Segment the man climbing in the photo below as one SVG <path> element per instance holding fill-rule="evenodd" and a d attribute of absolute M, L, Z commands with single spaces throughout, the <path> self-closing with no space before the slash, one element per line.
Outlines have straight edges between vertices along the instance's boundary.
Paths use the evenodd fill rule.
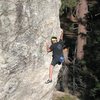
<path fill-rule="evenodd" d="M 52 79 L 53 67 L 54 66 L 57 64 L 62 64 L 64 62 L 63 51 L 64 42 L 63 41 L 63 30 L 61 30 L 61 35 L 59 41 L 57 41 L 57 37 L 52 37 L 51 40 L 51 46 L 49 47 L 47 43 L 47 52 L 52 52 L 52 59 L 49 69 L 49 78 L 45 83 L 47 84 L 52 82 Z"/>

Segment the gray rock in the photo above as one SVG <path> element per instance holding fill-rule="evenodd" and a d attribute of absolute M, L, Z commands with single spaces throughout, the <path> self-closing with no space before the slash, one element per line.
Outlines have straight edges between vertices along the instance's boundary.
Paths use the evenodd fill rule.
<path fill-rule="evenodd" d="M 51 54 L 47 55 L 46 50 L 45 44 L 46 40 L 50 40 L 51 35 L 59 36 L 60 34 L 59 12 L 60 4 L 60 0 L 0 0 L 0 100 L 51 100 L 54 87 L 56 83 L 57 76 L 59 68 L 55 69 L 57 70 L 54 74 L 54 81 L 50 86 L 44 84 L 48 76 L 48 68 L 50 63 L 51 57 L 50 59 Z"/>

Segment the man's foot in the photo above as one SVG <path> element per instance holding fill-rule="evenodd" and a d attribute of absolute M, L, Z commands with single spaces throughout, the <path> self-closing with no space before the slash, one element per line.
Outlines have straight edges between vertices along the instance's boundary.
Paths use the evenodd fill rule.
<path fill-rule="evenodd" d="M 48 79 L 45 83 L 46 84 L 48 84 L 52 82 L 53 81 Z"/>

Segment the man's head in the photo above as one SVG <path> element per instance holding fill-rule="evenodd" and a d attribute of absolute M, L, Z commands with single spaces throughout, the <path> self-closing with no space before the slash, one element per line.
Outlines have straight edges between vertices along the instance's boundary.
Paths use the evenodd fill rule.
<path fill-rule="evenodd" d="M 52 38 L 51 36 L 51 43 L 53 44 L 57 42 L 57 37 L 53 36 Z"/>

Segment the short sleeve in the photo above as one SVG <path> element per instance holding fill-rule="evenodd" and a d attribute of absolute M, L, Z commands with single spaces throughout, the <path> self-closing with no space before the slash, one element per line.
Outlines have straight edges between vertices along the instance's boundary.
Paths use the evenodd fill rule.
<path fill-rule="evenodd" d="M 64 49 L 65 45 L 65 41 L 60 39 L 59 42 L 63 47 Z"/>
<path fill-rule="evenodd" d="M 59 42 L 60 44 L 64 45 L 64 41 L 60 39 Z"/>

